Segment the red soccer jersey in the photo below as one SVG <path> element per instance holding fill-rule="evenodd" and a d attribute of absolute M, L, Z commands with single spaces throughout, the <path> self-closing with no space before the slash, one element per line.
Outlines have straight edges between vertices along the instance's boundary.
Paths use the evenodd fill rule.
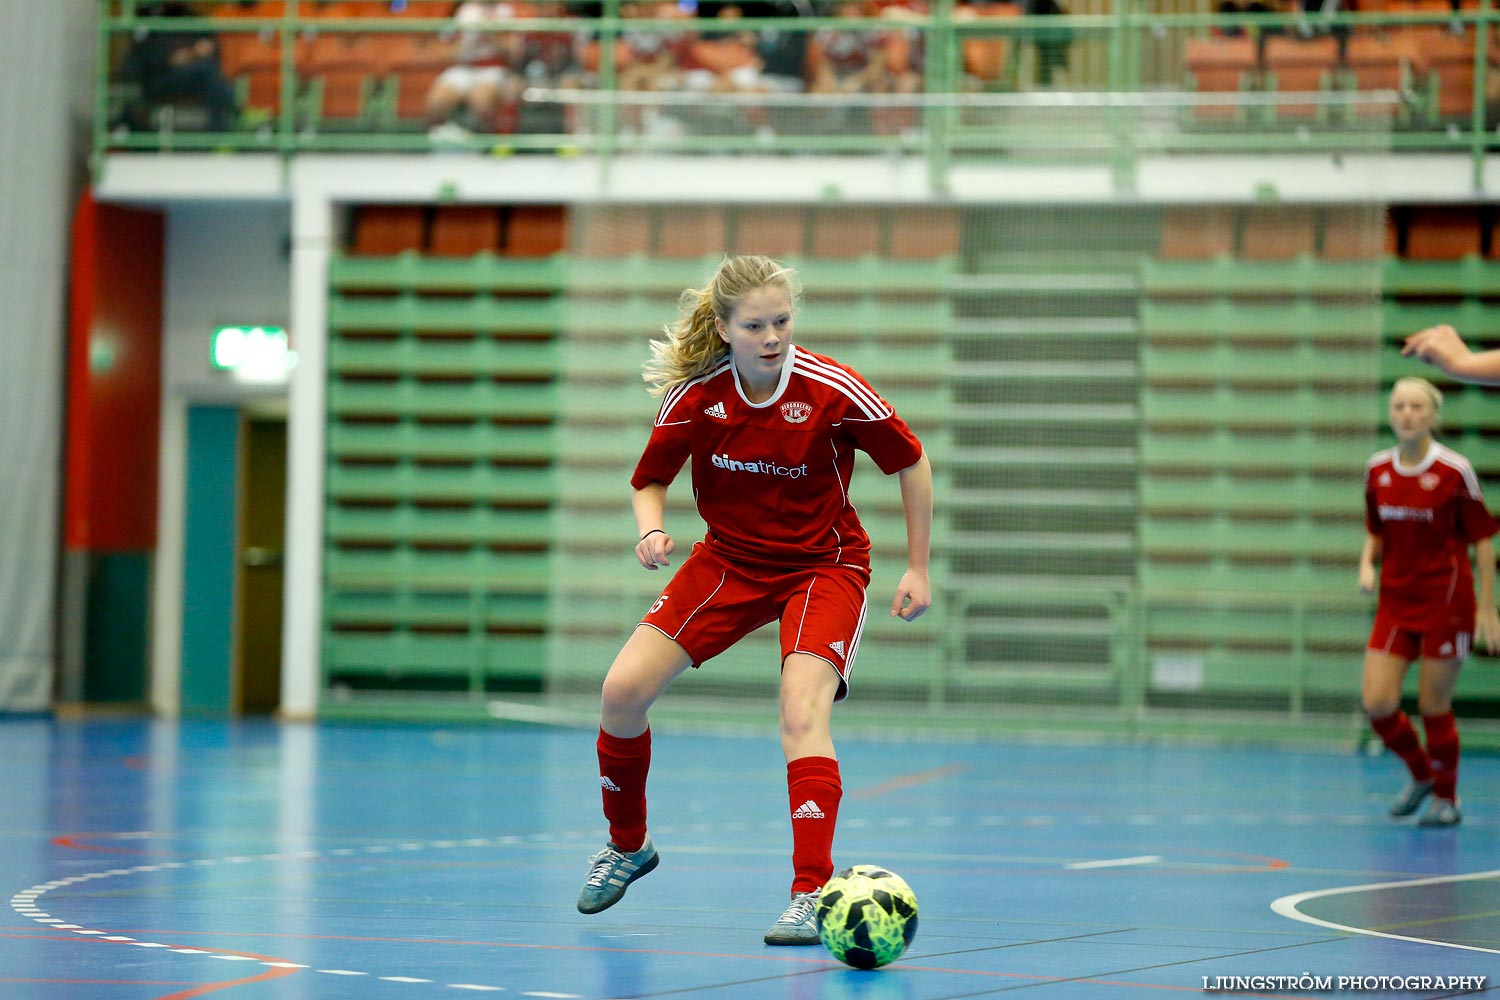
<path fill-rule="evenodd" d="M 770 400 L 757 404 L 746 399 L 729 356 L 705 375 L 673 387 L 666 394 L 650 438 L 631 480 L 637 490 L 653 483 L 670 484 L 690 455 L 696 507 L 710 529 L 705 541 L 716 554 L 731 561 L 787 566 L 833 563 L 869 567 L 869 541 L 847 493 L 856 448 L 867 452 L 887 475 L 915 465 L 923 453 L 920 442 L 893 409 L 857 373 L 830 358 L 792 347 L 782 369 L 781 379 Z"/>
<path fill-rule="evenodd" d="M 1380 586 L 1380 604 L 1403 625 L 1421 629 L 1434 613 L 1446 607 L 1473 609 L 1475 601 L 1468 545 L 1495 534 L 1500 526 L 1485 507 L 1476 474 L 1467 458 L 1435 442 L 1421 463 L 1414 467 L 1401 466 L 1395 448 L 1376 453 L 1366 464 L 1366 530 L 1382 539 Z"/>

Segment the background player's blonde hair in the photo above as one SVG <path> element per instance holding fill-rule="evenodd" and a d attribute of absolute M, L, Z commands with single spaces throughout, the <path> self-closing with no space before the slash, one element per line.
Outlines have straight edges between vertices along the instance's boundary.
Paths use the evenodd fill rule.
<path fill-rule="evenodd" d="M 1432 406 L 1434 414 L 1441 414 L 1443 402 L 1443 394 L 1436 386 L 1427 379 L 1417 376 L 1405 376 L 1395 381 L 1390 394 L 1394 395 L 1396 391 L 1404 386 L 1410 386 L 1422 392 L 1428 399 Z"/>
<path fill-rule="evenodd" d="M 783 290 L 794 304 L 799 294 L 795 271 L 761 254 L 725 258 L 705 287 L 686 289 L 679 298 L 679 319 L 664 328 L 665 339 L 651 341 L 652 358 L 643 365 L 643 377 L 654 395 L 661 395 L 672 387 L 709 372 L 730 350 L 717 332 L 715 318 L 727 322 L 733 309 L 746 294 L 770 286 Z"/>

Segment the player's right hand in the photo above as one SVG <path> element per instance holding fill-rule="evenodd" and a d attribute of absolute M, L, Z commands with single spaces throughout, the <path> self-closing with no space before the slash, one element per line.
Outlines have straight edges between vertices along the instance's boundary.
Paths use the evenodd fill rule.
<path fill-rule="evenodd" d="M 670 566 L 668 556 L 675 550 L 675 543 L 665 531 L 654 531 L 638 542 L 635 552 L 639 562 L 644 568 L 654 571 L 660 566 Z"/>
<path fill-rule="evenodd" d="M 1376 575 L 1373 566 L 1360 566 L 1358 574 L 1358 587 L 1361 592 L 1366 594 L 1373 593 L 1375 589 Z"/>
<path fill-rule="evenodd" d="M 1409 336 L 1404 340 L 1401 352 L 1402 356 L 1412 356 L 1452 374 L 1454 364 L 1472 352 L 1451 325 L 1442 324 L 1425 329 Z"/>

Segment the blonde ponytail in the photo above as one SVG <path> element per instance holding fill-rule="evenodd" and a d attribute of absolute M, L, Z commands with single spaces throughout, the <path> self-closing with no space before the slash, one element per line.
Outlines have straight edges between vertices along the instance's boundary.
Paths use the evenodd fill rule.
<path fill-rule="evenodd" d="M 758 289 L 770 286 L 782 289 L 794 303 L 799 293 L 794 272 L 768 257 L 751 255 L 725 259 L 705 287 L 686 289 L 679 298 L 677 321 L 663 328 L 664 339 L 651 341 L 651 357 L 642 367 L 643 379 L 651 388 L 652 395 L 660 396 L 674 386 L 708 373 L 729 354 L 729 346 L 719 335 L 716 321 L 727 322 L 734 308 L 744 296 Z"/>

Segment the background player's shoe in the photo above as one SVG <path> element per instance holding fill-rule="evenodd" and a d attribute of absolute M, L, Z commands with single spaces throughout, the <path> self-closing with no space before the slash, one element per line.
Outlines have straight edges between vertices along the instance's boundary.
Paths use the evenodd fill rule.
<path fill-rule="evenodd" d="M 1422 827 L 1445 827 L 1458 825 L 1462 821 L 1462 816 L 1456 801 L 1434 797 L 1418 821 L 1418 825 Z"/>
<path fill-rule="evenodd" d="M 634 852 L 624 853 L 611 841 L 604 849 L 590 858 L 591 869 L 578 898 L 577 907 L 581 913 L 597 913 L 613 905 L 621 899 L 630 883 L 653 870 L 659 864 L 659 856 L 648 835 L 640 849 Z"/>
<path fill-rule="evenodd" d="M 821 889 L 812 892 L 796 894 L 782 915 L 765 933 L 764 942 L 769 945 L 815 945 L 820 943 L 816 912 Z"/>
<path fill-rule="evenodd" d="M 1420 782 L 1409 779 L 1405 786 L 1392 802 L 1389 811 L 1389 815 L 1394 818 L 1404 817 L 1412 815 L 1426 798 L 1432 793 L 1434 785 L 1432 781 Z"/>

